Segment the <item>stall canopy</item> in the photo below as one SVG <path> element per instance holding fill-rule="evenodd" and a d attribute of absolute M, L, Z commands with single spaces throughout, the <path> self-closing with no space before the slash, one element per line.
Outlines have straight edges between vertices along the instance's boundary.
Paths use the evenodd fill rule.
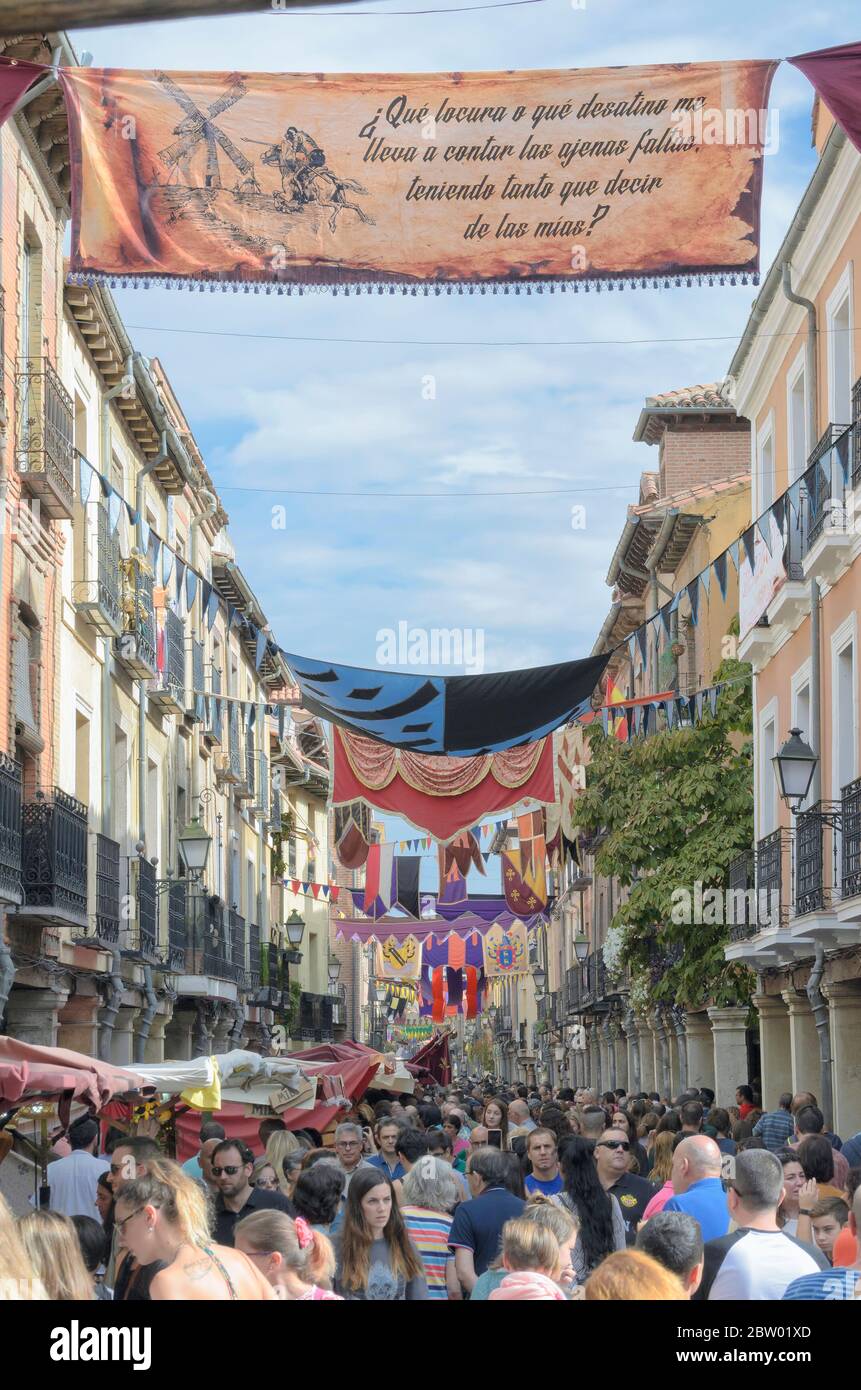
<path fill-rule="evenodd" d="M 94 1111 L 98 1111 L 115 1097 L 132 1093 L 148 1099 L 155 1094 L 157 1088 L 134 1070 L 117 1067 L 67 1049 L 34 1046 L 0 1034 L 0 1109 L 13 1111 L 21 1106 L 43 1099 L 56 1100 L 62 1123 L 67 1123 L 73 1100 L 84 1104 Z"/>
<path fill-rule="evenodd" d="M 250 1098 L 244 1101 L 224 1101 L 215 1117 L 223 1124 L 228 1137 L 243 1141 L 255 1152 L 261 1152 L 258 1130 L 261 1120 L 276 1113 L 289 1130 L 309 1128 L 321 1133 L 349 1106 L 358 1101 L 375 1080 L 382 1058 L 380 1053 L 359 1043 L 349 1041 L 337 1044 L 327 1044 L 279 1058 L 262 1060 L 278 1064 L 291 1063 L 298 1065 L 306 1076 L 318 1078 L 316 1101 L 309 1107 L 288 1106 L 277 1111 Z M 200 1113 L 187 1112 L 176 1117 L 177 1156 L 182 1162 L 199 1150 Z"/>

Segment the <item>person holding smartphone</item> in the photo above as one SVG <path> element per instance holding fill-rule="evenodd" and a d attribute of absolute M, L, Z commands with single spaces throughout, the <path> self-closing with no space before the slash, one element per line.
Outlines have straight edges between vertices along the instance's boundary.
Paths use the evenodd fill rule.
<path fill-rule="evenodd" d="M 500 1099 L 493 1097 L 486 1102 L 480 1123 L 488 1132 L 487 1144 L 504 1152 L 509 1149 L 508 1130 L 508 1105 Z"/>

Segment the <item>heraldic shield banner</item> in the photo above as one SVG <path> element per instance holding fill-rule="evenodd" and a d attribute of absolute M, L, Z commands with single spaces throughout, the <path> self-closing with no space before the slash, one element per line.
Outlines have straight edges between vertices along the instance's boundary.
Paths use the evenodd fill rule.
<path fill-rule="evenodd" d="M 518 975 L 528 973 L 529 965 L 528 933 L 526 923 L 522 921 L 516 921 L 505 927 L 497 922 L 490 928 L 484 939 L 484 971 L 487 978 Z"/>
<path fill-rule="evenodd" d="M 544 71 L 422 74 L 289 74 L 66 68 L 59 71 L 69 114 L 73 185 L 72 277 L 225 282 L 260 281 L 282 286 L 321 285 L 551 283 L 630 279 L 641 284 L 671 276 L 756 275 L 759 267 L 760 198 L 769 88 L 776 63 L 769 60 Z"/>

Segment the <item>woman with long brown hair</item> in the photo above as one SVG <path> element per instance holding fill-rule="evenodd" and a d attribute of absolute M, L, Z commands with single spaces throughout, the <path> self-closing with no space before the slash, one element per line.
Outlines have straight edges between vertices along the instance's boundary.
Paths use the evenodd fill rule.
<path fill-rule="evenodd" d="M 207 1200 L 201 1188 L 173 1160 L 155 1159 L 147 1161 L 147 1174 L 124 1184 L 116 1199 L 115 1225 L 124 1243 L 142 1268 L 158 1261 L 163 1265 L 150 1284 L 151 1300 L 274 1300 L 276 1295 L 263 1274 L 239 1251 L 210 1242 Z"/>
<path fill-rule="evenodd" d="M 43 1286 L 49 1299 L 53 1301 L 92 1301 L 95 1296 L 91 1279 L 86 1269 L 76 1231 L 71 1218 L 59 1212 L 37 1209 L 22 1217 L 18 1223 L 18 1232 L 35 1274 Z"/>
<path fill-rule="evenodd" d="M 678 1136 L 668 1131 L 664 1131 L 657 1135 L 654 1143 L 652 1167 L 648 1175 L 649 1181 L 657 1185 L 657 1190 L 649 1201 L 643 1213 L 643 1221 L 663 1210 L 666 1202 L 675 1194 L 671 1178 L 673 1154 Z"/>
<path fill-rule="evenodd" d="M 479 1123 L 489 1130 L 501 1130 L 501 1149 L 505 1151 L 509 1150 L 509 1141 L 508 1134 L 509 1128 L 507 1103 L 497 1097 L 490 1097 L 486 1103 Z"/>
<path fill-rule="evenodd" d="M 422 1301 L 429 1297 L 421 1259 L 407 1232 L 390 1180 L 379 1168 L 358 1168 L 350 1181 L 343 1224 L 333 1238 L 337 1260 L 335 1290 L 347 1300 L 372 1301 Z"/>

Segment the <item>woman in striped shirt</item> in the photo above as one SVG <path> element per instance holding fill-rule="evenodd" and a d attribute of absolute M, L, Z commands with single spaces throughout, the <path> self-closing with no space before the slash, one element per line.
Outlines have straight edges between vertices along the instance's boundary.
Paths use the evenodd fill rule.
<path fill-rule="evenodd" d="M 424 1264 L 429 1299 L 460 1300 L 462 1296 L 448 1242 L 454 1209 L 461 1197 L 451 1166 L 442 1159 L 427 1154 L 418 1159 L 402 1182 L 401 1214 L 410 1237 Z"/>

